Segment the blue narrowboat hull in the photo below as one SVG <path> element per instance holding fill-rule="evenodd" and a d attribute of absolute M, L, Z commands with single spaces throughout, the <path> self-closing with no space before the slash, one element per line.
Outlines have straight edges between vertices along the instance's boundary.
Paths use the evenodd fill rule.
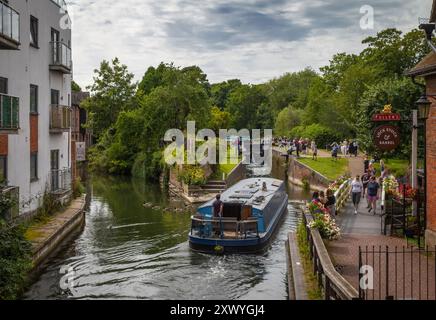
<path fill-rule="evenodd" d="M 274 218 L 266 233 L 256 238 L 242 239 L 211 239 L 198 237 L 189 235 L 189 243 L 192 250 L 204 253 L 230 254 L 235 253 L 243 254 L 264 252 L 268 248 L 280 226 L 280 224 L 285 213 L 287 213 L 288 197 L 286 196 L 274 217 Z"/>

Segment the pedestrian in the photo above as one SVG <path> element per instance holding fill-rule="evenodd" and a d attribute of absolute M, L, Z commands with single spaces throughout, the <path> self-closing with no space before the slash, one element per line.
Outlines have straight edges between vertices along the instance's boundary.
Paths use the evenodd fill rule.
<path fill-rule="evenodd" d="M 336 216 L 336 198 L 332 190 L 331 189 L 327 189 L 326 196 L 327 194 L 327 200 L 325 206 L 329 211 L 331 216 L 333 217 Z"/>
<path fill-rule="evenodd" d="M 319 199 L 322 204 L 325 205 L 327 201 L 324 191 L 320 191 L 319 194 Z"/>
<path fill-rule="evenodd" d="M 220 238 L 223 238 L 224 233 L 223 232 L 223 223 L 222 221 L 224 204 L 223 203 L 221 200 L 221 196 L 219 193 L 217 196 L 216 194 L 216 199 L 213 203 L 213 208 L 214 218 L 218 218 L 220 223 L 220 229 L 219 234 Z"/>
<path fill-rule="evenodd" d="M 370 180 L 367 187 L 367 198 L 370 205 L 368 212 L 374 211 L 374 215 L 376 215 L 377 200 L 380 198 L 378 197 L 380 186 L 378 182 L 376 180 L 375 176 L 371 176 Z"/>
<path fill-rule="evenodd" d="M 317 160 L 318 151 L 317 146 L 315 141 L 312 141 L 311 146 L 312 153 L 313 157 L 312 155 L 312 160 Z"/>
<path fill-rule="evenodd" d="M 380 160 L 380 166 L 381 176 L 385 175 L 384 174 L 385 168 L 385 164 L 383 160 Z"/>
<path fill-rule="evenodd" d="M 337 161 L 338 159 L 338 153 L 339 147 L 337 143 L 335 141 L 332 145 L 332 156 L 333 160 Z"/>
<path fill-rule="evenodd" d="M 368 155 L 366 155 L 364 161 L 364 172 L 368 172 L 370 163 Z"/>
<path fill-rule="evenodd" d="M 319 191 L 318 193 L 317 191 L 313 193 L 312 200 L 311 202 L 317 204 L 322 204 L 320 200 Z"/>
<path fill-rule="evenodd" d="M 367 186 L 370 180 L 370 176 L 368 172 L 368 170 L 366 170 L 362 176 L 361 178 L 363 186 L 363 197 L 365 198 Z M 369 209 L 369 204 L 368 207 Z"/>
<path fill-rule="evenodd" d="M 363 191 L 363 185 L 360 179 L 360 177 L 358 174 L 353 181 L 351 185 L 351 193 L 353 204 L 355 209 L 355 213 L 357 216 L 358 212 L 358 208 L 360 203 L 361 196 Z"/>
<path fill-rule="evenodd" d="M 359 145 L 357 141 L 354 141 L 354 156 L 357 157 L 358 157 L 358 155 Z"/>

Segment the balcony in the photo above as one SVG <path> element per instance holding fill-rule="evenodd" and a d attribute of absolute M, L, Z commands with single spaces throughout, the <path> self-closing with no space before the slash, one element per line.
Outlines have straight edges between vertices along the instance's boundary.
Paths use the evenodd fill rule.
<path fill-rule="evenodd" d="M 8 204 L 7 207 L 9 207 L 9 204 L 13 206 L 10 209 L 6 210 L 0 206 L 0 217 L 8 221 L 15 219 L 19 216 L 19 187 L 3 186 L 0 185 L 0 204 Z"/>
<path fill-rule="evenodd" d="M 16 133 L 19 128 L 19 98 L 7 95 L 0 94 L 0 133 Z"/>
<path fill-rule="evenodd" d="M 64 74 L 70 74 L 72 69 L 71 50 L 67 45 L 61 42 L 50 42 L 50 56 L 51 54 L 50 63 L 50 70 L 60 72 Z"/>
<path fill-rule="evenodd" d="M 18 50 L 20 43 L 20 17 L 19 13 L 14 10 L 7 4 L 0 0 L 0 50 Z"/>
<path fill-rule="evenodd" d="M 63 168 L 65 169 L 57 170 L 51 170 L 50 177 L 50 190 L 51 194 L 61 197 L 71 192 L 72 188 L 72 180 L 71 169 L 67 168 Z"/>
<path fill-rule="evenodd" d="M 58 105 L 51 105 L 50 108 L 50 133 L 60 133 L 67 132 L 70 130 L 71 126 L 71 111 L 70 107 Z"/>

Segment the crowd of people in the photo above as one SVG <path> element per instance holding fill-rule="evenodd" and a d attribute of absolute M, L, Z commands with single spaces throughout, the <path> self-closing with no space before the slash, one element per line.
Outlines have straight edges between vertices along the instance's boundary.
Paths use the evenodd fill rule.
<path fill-rule="evenodd" d="M 388 174 L 388 170 L 383 160 L 380 160 L 380 177 L 376 176 L 377 171 L 375 168 L 375 159 L 370 160 L 365 156 L 364 165 L 364 172 L 362 176 L 357 175 L 351 183 L 350 196 L 352 200 L 355 214 L 359 214 L 359 206 L 362 198 L 366 198 L 367 202 L 366 210 L 367 209 L 369 213 L 377 214 L 377 202 L 380 198 L 381 187 L 383 180 Z M 312 202 L 327 209 L 332 217 L 336 215 L 336 199 L 332 190 L 328 189 L 326 193 L 322 191 L 313 193 Z"/>
<path fill-rule="evenodd" d="M 295 152 L 297 159 L 301 154 L 306 155 L 312 154 L 312 159 L 316 160 L 318 155 L 318 148 L 316 142 L 306 138 L 294 139 L 290 139 L 286 137 L 278 137 L 273 140 L 274 145 L 278 146 L 280 148 L 285 148 L 289 156 L 293 156 Z"/>
<path fill-rule="evenodd" d="M 291 139 L 287 137 L 281 136 L 273 139 L 273 144 L 280 148 L 286 149 L 288 155 L 293 156 L 300 157 L 301 154 L 306 155 L 312 155 L 312 160 L 317 160 L 318 154 L 318 146 L 316 142 L 310 139 L 304 138 L 298 138 Z M 334 160 L 338 159 L 340 153 L 345 157 L 358 156 L 359 148 L 358 142 L 355 140 L 352 141 L 346 140 L 341 143 L 334 142 L 331 144 L 326 146 L 326 149 L 331 149 L 331 154 Z"/>

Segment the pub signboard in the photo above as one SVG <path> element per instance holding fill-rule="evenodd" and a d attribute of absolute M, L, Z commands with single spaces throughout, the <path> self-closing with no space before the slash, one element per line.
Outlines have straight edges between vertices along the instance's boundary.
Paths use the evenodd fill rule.
<path fill-rule="evenodd" d="M 398 126 L 390 125 L 381 125 L 374 130 L 373 139 L 374 146 L 381 151 L 389 152 L 394 150 L 401 144 L 400 130 Z M 396 122 L 401 121 L 401 115 L 396 113 L 392 112 L 392 105 L 386 105 L 381 113 L 375 114 L 372 118 L 372 122 Z"/>

